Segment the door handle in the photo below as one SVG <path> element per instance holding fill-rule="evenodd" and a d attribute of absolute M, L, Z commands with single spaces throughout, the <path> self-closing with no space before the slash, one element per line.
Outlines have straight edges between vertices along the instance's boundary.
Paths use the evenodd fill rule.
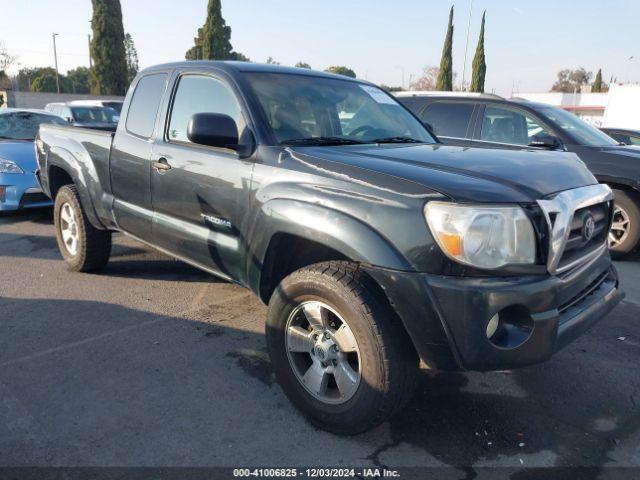
<path fill-rule="evenodd" d="M 153 161 L 152 164 L 153 168 L 159 173 L 162 173 L 167 171 L 171 169 L 172 168 L 167 159 L 163 157 L 162 157 L 157 160 L 158 161 Z"/>

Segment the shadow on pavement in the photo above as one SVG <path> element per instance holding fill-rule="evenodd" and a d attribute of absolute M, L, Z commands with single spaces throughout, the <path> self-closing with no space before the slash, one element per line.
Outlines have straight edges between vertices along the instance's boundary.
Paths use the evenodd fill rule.
<path fill-rule="evenodd" d="M 190 321 L 188 311 L 179 316 L 164 316 L 101 302 L 0 298 L 0 391 L 5 405 L 0 410 L 0 464 L 68 464 L 79 459 L 87 464 L 114 465 L 156 465 L 219 464 L 227 459 L 251 459 L 261 465 L 269 465 L 269 446 L 275 432 L 289 432 L 284 437 L 277 435 L 279 448 L 298 449 L 296 434 L 325 436 L 328 440 L 316 443 L 311 453 L 318 459 L 335 441 L 368 446 L 373 453 L 368 459 L 379 465 L 393 464 L 394 448 L 409 444 L 445 464 L 459 466 L 510 459 L 524 458 L 527 465 L 602 465 L 619 440 L 639 429 L 638 380 L 626 373 L 637 368 L 637 345 L 617 338 L 640 339 L 636 308 L 625 304 L 614 315 L 546 364 L 513 372 L 493 373 L 422 373 L 417 394 L 407 409 L 387 425 L 358 437 L 341 438 L 317 431 L 304 422 L 274 384 L 262 334 L 240 330 L 227 323 L 228 310 L 217 308 L 207 322 Z M 387 429 L 392 442 L 379 445 Z M 292 456 L 297 463 L 312 464 L 311 460 Z M 256 445 L 268 446 L 266 452 L 256 453 Z M 358 457 L 346 460 L 347 465 L 358 464 Z M 228 442 L 235 450 L 222 448 Z"/>
<path fill-rule="evenodd" d="M 53 211 L 52 207 L 45 207 L 43 208 L 38 208 L 5 212 L 0 212 L 0 227 L 5 224 L 11 224 L 27 222 L 32 222 L 40 224 L 53 224 Z"/>

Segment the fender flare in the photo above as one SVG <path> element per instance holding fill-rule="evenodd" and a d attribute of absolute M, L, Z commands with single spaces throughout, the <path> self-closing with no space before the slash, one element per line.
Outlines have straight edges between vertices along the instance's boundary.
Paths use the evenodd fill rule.
<path fill-rule="evenodd" d="M 89 185 L 93 184 L 95 188 L 100 188 L 96 172 L 91 164 L 83 163 L 79 162 L 69 151 L 61 147 L 52 147 L 48 154 L 47 171 L 47 177 L 49 178 L 49 170 L 51 165 L 60 168 L 69 174 L 77 189 L 84 212 L 90 222 L 95 228 L 102 229 L 106 229 L 106 226 L 102 224 L 97 214 L 93 200 L 89 192 Z"/>
<path fill-rule="evenodd" d="M 640 183 L 635 183 L 629 179 L 616 177 L 605 175 L 596 175 L 596 179 L 597 179 L 599 183 L 609 184 L 611 183 L 624 186 L 636 192 L 636 193 L 640 193 Z"/>
<path fill-rule="evenodd" d="M 407 271 L 414 270 L 397 249 L 382 235 L 360 220 L 347 214 L 319 204 L 314 204 L 301 201 L 281 198 L 268 201 L 262 205 L 249 237 L 255 240 L 248 246 L 254 257 L 248 259 L 248 277 L 251 290 L 259 293 L 262 276 L 262 270 L 271 241 L 276 234 L 288 234 L 319 243 L 340 253 L 352 261 L 397 270 Z"/>

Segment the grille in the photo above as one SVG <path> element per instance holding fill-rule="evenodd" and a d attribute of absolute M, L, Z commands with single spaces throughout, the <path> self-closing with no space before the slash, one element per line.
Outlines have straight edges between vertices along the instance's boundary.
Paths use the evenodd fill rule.
<path fill-rule="evenodd" d="M 569 233 L 563 254 L 559 264 L 560 268 L 574 263 L 595 249 L 599 248 L 603 245 L 608 233 L 610 204 L 606 202 L 578 209 L 574 214 L 573 219 L 569 228 Z M 585 224 L 589 218 L 593 219 L 595 225 L 592 233 L 589 239 L 585 239 Z"/>
<path fill-rule="evenodd" d="M 547 222 L 549 229 L 547 259 L 547 270 L 553 275 L 562 273 L 587 262 L 606 250 L 606 241 L 612 208 L 613 193 L 607 185 L 595 184 L 580 188 L 564 191 L 550 198 L 538 200 L 538 204 L 542 210 Z"/>

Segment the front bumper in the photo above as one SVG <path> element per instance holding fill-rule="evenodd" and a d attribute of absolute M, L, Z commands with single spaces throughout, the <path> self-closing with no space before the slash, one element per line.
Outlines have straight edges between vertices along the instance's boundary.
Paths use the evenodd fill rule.
<path fill-rule="evenodd" d="M 0 174 L 0 211 L 10 211 L 19 210 L 25 208 L 34 208 L 51 206 L 52 202 L 43 192 L 34 174 L 28 173 L 23 174 Z"/>
<path fill-rule="evenodd" d="M 625 296 L 618 288 L 618 278 L 607 251 L 594 261 L 562 276 L 490 277 L 456 277 L 392 271 L 371 267 L 366 270 L 384 289 L 390 302 L 402 320 L 421 358 L 429 365 L 437 369 L 498 370 L 520 367 L 543 362 L 610 312 Z M 491 318 L 497 314 L 515 324 L 510 342 L 508 329 L 504 329 L 501 341 L 497 343 L 487 337 L 487 326 Z"/>

